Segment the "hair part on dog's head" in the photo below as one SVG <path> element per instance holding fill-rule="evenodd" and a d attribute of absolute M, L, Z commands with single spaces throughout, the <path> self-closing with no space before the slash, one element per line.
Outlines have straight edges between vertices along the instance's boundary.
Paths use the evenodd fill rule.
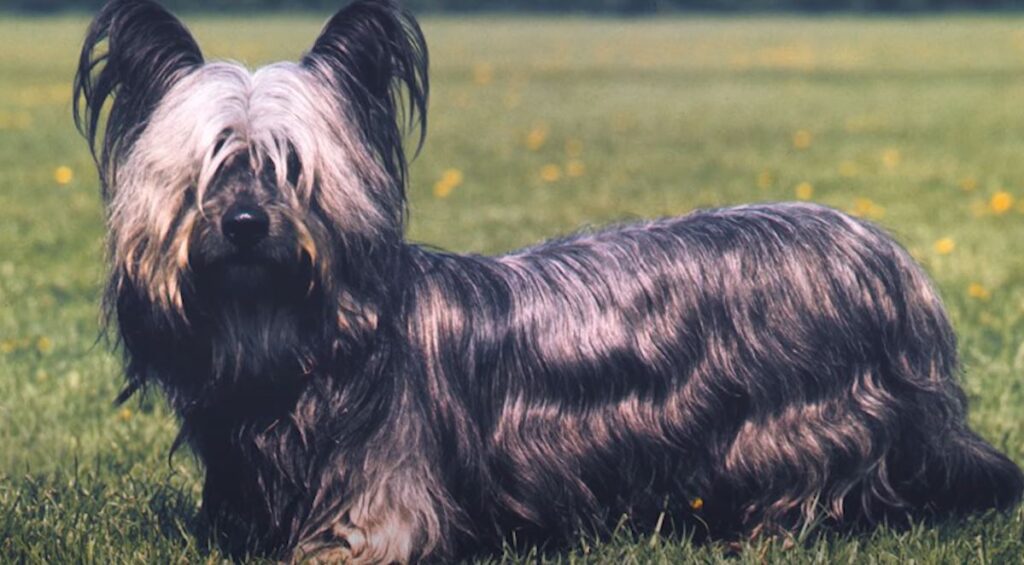
<path fill-rule="evenodd" d="M 152 0 L 114 0 L 107 3 L 91 24 L 86 36 L 74 85 L 73 108 L 76 125 L 87 138 L 98 167 L 105 196 L 110 189 L 118 162 L 123 159 L 163 96 L 182 76 L 203 64 L 203 56 L 194 38 L 178 19 Z M 98 147 L 101 117 L 107 100 L 113 98 L 103 134 L 102 145 Z"/>
<path fill-rule="evenodd" d="M 419 128 L 418 152 L 426 135 L 427 107 L 429 92 L 428 72 L 429 60 L 425 39 L 415 19 L 394 0 L 356 0 L 341 10 L 328 21 L 314 45 L 302 60 L 302 64 L 322 77 L 339 97 L 343 106 L 349 109 L 365 141 L 372 147 L 384 168 L 404 193 L 407 174 L 407 160 L 402 141 L 407 131 Z"/>

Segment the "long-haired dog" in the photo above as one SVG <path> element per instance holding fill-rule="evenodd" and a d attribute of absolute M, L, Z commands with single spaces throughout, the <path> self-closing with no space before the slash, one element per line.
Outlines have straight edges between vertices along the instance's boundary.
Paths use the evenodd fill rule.
<path fill-rule="evenodd" d="M 503 541 L 564 542 L 581 532 L 600 533 L 626 516 L 639 528 L 664 519 L 716 537 L 776 533 L 819 523 L 848 528 L 1011 507 L 1019 500 L 1024 482 L 1017 466 L 967 428 L 965 395 L 957 383 L 956 341 L 939 298 L 920 267 L 879 228 L 829 209 L 805 204 L 742 206 L 587 233 L 497 257 L 463 256 L 427 250 L 404 241 L 406 162 L 402 134 L 426 121 L 427 49 L 416 21 L 392 0 L 357 0 L 336 14 L 301 61 L 274 64 L 252 72 L 235 63 L 206 63 L 194 39 L 178 20 L 151 0 L 114 0 L 104 7 L 88 31 L 76 80 L 75 115 L 96 156 L 107 209 L 111 274 L 105 303 L 125 353 L 127 386 L 121 400 L 153 383 L 161 387 L 182 422 L 178 443 L 186 443 L 206 467 L 203 509 L 228 547 L 286 558 L 349 559 L 355 562 L 401 562 L 448 559 L 499 546 Z"/>

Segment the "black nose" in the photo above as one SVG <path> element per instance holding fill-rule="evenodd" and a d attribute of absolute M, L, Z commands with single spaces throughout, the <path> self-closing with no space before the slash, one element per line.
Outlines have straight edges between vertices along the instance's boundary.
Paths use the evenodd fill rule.
<path fill-rule="evenodd" d="M 244 204 L 235 204 L 229 208 L 222 218 L 222 230 L 225 236 L 235 245 L 240 248 L 251 248 L 261 241 L 268 234 L 270 221 L 266 212 L 257 206 Z"/>

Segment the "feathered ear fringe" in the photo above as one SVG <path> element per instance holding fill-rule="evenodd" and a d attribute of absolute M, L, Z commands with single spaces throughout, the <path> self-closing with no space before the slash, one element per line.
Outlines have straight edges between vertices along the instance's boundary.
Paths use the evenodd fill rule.
<path fill-rule="evenodd" d="M 426 113 L 429 90 L 428 73 L 428 52 L 422 31 L 412 15 L 393 0 L 356 0 L 333 16 L 328 22 L 312 48 L 301 61 L 304 66 L 320 74 L 344 100 L 344 105 L 351 108 L 366 142 L 373 146 L 383 166 L 400 190 L 404 190 L 408 164 L 402 142 L 405 133 L 419 127 L 418 152 L 426 135 Z"/>
<path fill-rule="evenodd" d="M 73 108 L 76 125 L 88 141 L 99 170 L 105 197 L 112 182 L 116 165 L 141 132 L 160 100 L 182 75 L 202 64 L 203 56 L 194 38 L 180 21 L 158 4 L 150 0 L 112 0 L 105 5 L 89 27 L 82 51 L 74 85 Z M 108 98 L 113 98 L 101 145 L 97 147 L 102 112 Z M 106 41 L 106 50 L 100 47 Z"/>

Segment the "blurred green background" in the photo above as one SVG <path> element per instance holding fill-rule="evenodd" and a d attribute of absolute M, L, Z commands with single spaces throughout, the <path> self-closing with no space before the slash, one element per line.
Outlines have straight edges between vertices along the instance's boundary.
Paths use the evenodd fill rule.
<path fill-rule="evenodd" d="M 436 12 L 564 12 L 618 14 L 630 15 L 684 11 L 795 11 L 818 12 L 843 11 L 868 12 L 923 12 L 941 10 L 965 10 L 996 11 L 1024 8 L 1024 0 L 404 0 L 404 4 L 419 11 Z M 170 8 L 197 11 L 268 11 L 337 9 L 340 0 L 162 0 Z M 105 0 L 0 0 L 0 10 L 13 10 L 29 12 L 51 12 L 67 10 L 92 10 L 102 5 Z"/>
<path fill-rule="evenodd" d="M 914 18 L 816 17 L 699 17 L 643 18 L 431 16 L 422 21 L 432 50 L 434 84 L 430 137 L 412 172 L 410 238 L 459 251 L 496 253 L 585 226 L 753 201 L 814 200 L 875 220 L 891 231 L 933 274 L 959 331 L 973 425 L 1018 462 L 1024 462 L 1024 256 L 1020 253 L 1024 217 L 1024 18 L 951 15 Z M 100 563 L 222 561 L 191 534 L 202 475 L 186 453 L 166 459 L 177 426 L 157 395 L 118 408 L 111 405 L 120 381 L 119 361 L 98 338 L 98 303 L 103 275 L 103 216 L 94 169 L 70 118 L 70 78 L 87 21 L 84 16 L 6 17 L 0 26 L 0 562 Z M 1022 563 L 1024 518 L 1019 510 L 1011 516 L 988 516 L 957 524 L 790 544 L 778 539 L 700 547 L 644 534 L 621 533 L 608 543 L 581 543 L 546 559 L 576 562 L 708 561 Z M 313 39 L 327 13 L 312 15 L 186 17 L 210 58 L 230 58 L 252 65 L 298 56 Z M 509 551 L 498 558 L 514 562 L 531 558 Z"/>

